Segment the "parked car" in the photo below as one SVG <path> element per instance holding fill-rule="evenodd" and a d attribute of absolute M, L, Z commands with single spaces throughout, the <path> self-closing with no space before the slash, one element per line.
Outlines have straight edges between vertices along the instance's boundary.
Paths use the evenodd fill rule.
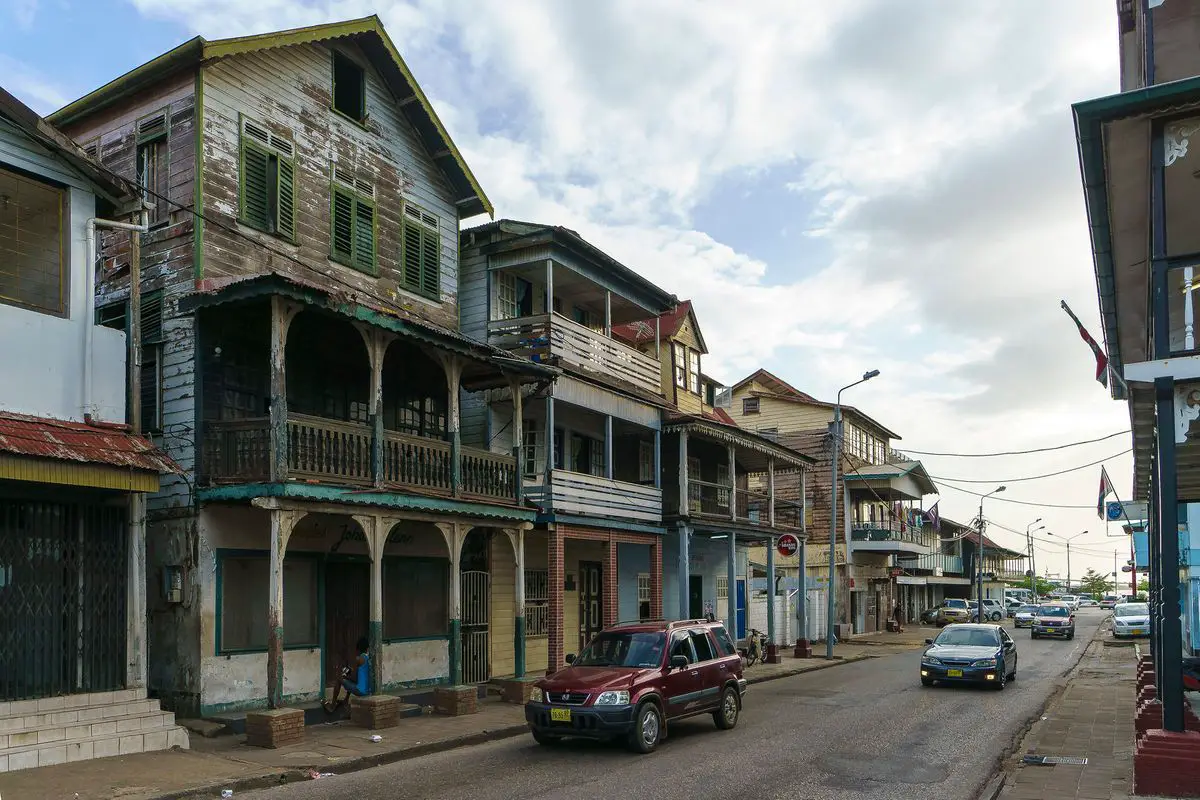
<path fill-rule="evenodd" d="M 1044 636 L 1061 637 L 1067 639 L 1073 639 L 1075 631 L 1075 614 L 1071 606 L 1065 603 L 1051 603 L 1040 605 L 1034 615 L 1033 624 L 1031 628 L 1031 638 L 1036 639 Z"/>
<path fill-rule="evenodd" d="M 524 713 L 535 742 L 548 746 L 567 736 L 600 739 L 624 739 L 628 747 L 638 753 L 651 753 L 662 739 L 668 722 L 710 712 L 718 728 L 729 730 L 736 725 L 747 688 L 742 659 L 722 623 L 703 620 L 619 624 L 602 630 L 578 656 L 567 655 L 568 667 L 534 683 Z"/>
<path fill-rule="evenodd" d="M 1101 608 L 1110 609 L 1114 608 L 1117 603 L 1120 602 L 1120 598 L 1116 595 L 1105 595 L 1099 604 Z"/>
<path fill-rule="evenodd" d="M 984 607 L 984 615 L 986 620 L 997 622 L 1006 617 L 1006 610 L 1000 600 L 996 599 L 984 599 L 983 603 Z"/>
<path fill-rule="evenodd" d="M 1149 635 L 1149 608 L 1147 603 L 1122 603 L 1115 606 L 1113 612 L 1113 636 L 1119 638 Z"/>
<path fill-rule="evenodd" d="M 940 628 L 951 624 L 968 622 L 973 618 L 975 610 L 967 600 L 958 598 L 947 598 L 938 609 L 935 621 Z"/>
<path fill-rule="evenodd" d="M 1077 608 L 1092 607 L 1097 607 L 1098 605 L 1097 601 L 1093 598 L 1089 596 L 1080 596 L 1078 599 Z"/>
<path fill-rule="evenodd" d="M 1009 618 L 1014 618 L 1018 610 L 1028 603 L 1023 600 L 1010 596 L 1005 599 L 1006 615 Z"/>
<path fill-rule="evenodd" d="M 1079 598 L 1075 595 L 1061 595 L 1057 602 L 1065 604 L 1071 607 L 1072 611 L 1078 610 L 1079 604 Z"/>
<path fill-rule="evenodd" d="M 927 609 L 921 612 L 920 617 L 920 621 L 922 624 L 931 625 L 937 623 L 938 607 Z"/>
<path fill-rule="evenodd" d="M 1026 604 L 1019 607 L 1014 617 L 1014 628 L 1031 628 L 1038 606 L 1031 604 Z"/>
<path fill-rule="evenodd" d="M 1015 680 L 1018 661 L 1016 643 L 1002 626 L 990 624 L 954 624 L 946 627 L 933 639 L 926 639 L 926 648 L 921 657 L 920 675 L 922 686 L 931 686 L 936 682 L 970 682 L 991 684 L 1002 690 L 1008 680 Z"/>

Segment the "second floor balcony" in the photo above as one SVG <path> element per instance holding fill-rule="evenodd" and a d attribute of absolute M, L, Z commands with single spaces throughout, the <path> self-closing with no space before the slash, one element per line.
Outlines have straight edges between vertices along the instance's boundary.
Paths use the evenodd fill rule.
<path fill-rule="evenodd" d="M 926 573 L 936 576 L 960 576 L 963 572 L 963 559 L 959 556 L 937 553 L 931 553 L 912 558 L 899 558 L 898 563 L 899 567 L 907 571 L 921 573 Z"/>
<path fill-rule="evenodd" d="M 884 553 L 902 553 L 916 555 L 929 555 L 935 542 L 933 534 L 922 526 L 912 525 L 897 519 L 885 519 L 877 521 L 855 521 L 851 527 L 851 541 L 854 550 Z"/>

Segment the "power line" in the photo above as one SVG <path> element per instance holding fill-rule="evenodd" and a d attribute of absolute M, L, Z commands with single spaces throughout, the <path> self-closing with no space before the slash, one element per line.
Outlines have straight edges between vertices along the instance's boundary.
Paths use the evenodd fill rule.
<path fill-rule="evenodd" d="M 1053 477 L 1077 471 L 1098 465 L 1112 459 L 1132 452 L 1132 447 L 1105 458 L 1086 464 L 1057 471 L 1033 476 L 1002 479 L 989 479 L 985 480 L 975 479 L 949 478 L 939 476 L 929 475 L 930 479 L 965 483 L 985 484 L 994 483 L 1012 483 L 1037 480 Z"/>
<path fill-rule="evenodd" d="M 986 453 L 954 453 L 922 451 L 904 448 L 903 452 L 918 455 L 945 457 L 970 458 L 985 458 L 1033 454 L 1053 451 L 1100 442 L 1123 435 L 1128 435 L 1130 431 L 1119 431 L 1100 438 L 1075 442 L 1059 445 L 1027 450 Z"/>
<path fill-rule="evenodd" d="M 993 496 L 989 498 L 993 501 L 1004 502 L 1034 507 L 1076 510 L 1087 509 L 1093 509 L 1094 511 L 1095 506 L 1042 503 L 1037 502 L 1016 500 L 998 496 Z M 945 482 L 948 480 L 943 478 L 946 488 L 953 489 L 977 497 L 985 497 L 984 493 L 976 492 L 971 490 L 958 487 Z"/>

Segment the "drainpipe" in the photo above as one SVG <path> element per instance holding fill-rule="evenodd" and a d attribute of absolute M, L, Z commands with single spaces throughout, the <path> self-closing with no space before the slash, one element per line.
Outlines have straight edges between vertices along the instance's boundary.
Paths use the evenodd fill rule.
<path fill-rule="evenodd" d="M 139 218 L 143 224 L 134 224 L 98 218 L 90 218 L 87 222 L 86 229 L 87 259 L 85 272 L 86 280 L 85 295 L 84 353 L 82 399 L 82 410 L 85 418 L 93 416 L 93 328 L 95 324 L 95 300 L 96 228 L 100 227 L 137 232 L 146 232 L 148 228 L 145 212 L 139 212 Z M 130 322 L 136 317 L 131 309 Z M 140 357 L 131 356 L 131 361 L 140 360 Z M 131 277 L 135 270 L 131 264 Z"/>

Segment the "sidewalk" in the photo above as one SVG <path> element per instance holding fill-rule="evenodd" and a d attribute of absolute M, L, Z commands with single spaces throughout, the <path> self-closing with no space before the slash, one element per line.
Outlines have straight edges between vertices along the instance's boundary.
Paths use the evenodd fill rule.
<path fill-rule="evenodd" d="M 1060 694 L 1052 696 L 1041 718 L 1035 722 L 1013 755 L 1002 767 L 1008 774 L 998 800 L 1125 800 L 1132 796 L 1135 695 L 1135 654 L 1133 646 L 1107 646 L 1109 627 L 1103 624 L 1071 674 Z M 1024 764 L 1025 755 L 1079 757 L 1088 759 L 1086 765 L 1060 764 L 1049 766 Z"/>
<path fill-rule="evenodd" d="M 73 800 L 169 800 L 218 797 L 226 787 L 238 793 L 281 783 L 312 780 L 309 772 L 341 774 L 436 752 L 526 734 L 523 707 L 488 698 L 476 714 L 457 717 L 430 714 L 403 720 L 394 728 L 371 731 L 344 722 L 307 727 L 305 742 L 273 750 L 245 746 L 244 736 L 226 735 L 210 739 L 192 733 L 190 749 L 107 758 L 0 774 L 0 797 L 27 800 L 46 798 Z M 745 670 L 749 683 L 758 683 L 913 649 L 924 641 L 929 632 L 911 628 L 903 634 L 875 634 L 835 646 L 835 661 L 825 661 L 823 645 L 815 650 L 813 659 L 793 659 L 788 648 L 781 664 L 758 664 Z M 372 733 L 383 737 L 379 744 L 369 741 Z"/>

